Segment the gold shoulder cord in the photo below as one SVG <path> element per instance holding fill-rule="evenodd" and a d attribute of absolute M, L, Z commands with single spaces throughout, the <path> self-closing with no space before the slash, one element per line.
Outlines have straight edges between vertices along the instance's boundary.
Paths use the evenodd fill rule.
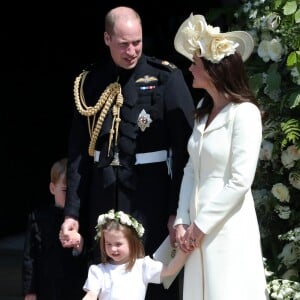
<path fill-rule="evenodd" d="M 79 113 L 84 116 L 88 117 L 88 123 L 89 133 L 91 138 L 88 151 L 90 156 L 94 156 L 95 147 L 97 139 L 101 130 L 104 120 L 109 110 L 113 103 L 114 103 L 112 110 L 113 116 L 113 120 L 109 138 L 108 155 L 109 155 L 113 139 L 116 146 L 117 142 L 119 129 L 120 120 L 120 109 L 123 104 L 123 96 L 121 92 L 121 85 L 117 82 L 109 84 L 100 97 L 95 105 L 96 106 L 87 106 L 84 96 L 83 89 L 83 84 L 86 77 L 89 71 L 84 71 L 75 79 L 74 86 L 74 95 L 76 107 Z M 96 116 L 99 111 L 100 113 L 98 119 L 95 125 Z M 91 123 L 90 117 L 94 117 L 93 118 Z"/>

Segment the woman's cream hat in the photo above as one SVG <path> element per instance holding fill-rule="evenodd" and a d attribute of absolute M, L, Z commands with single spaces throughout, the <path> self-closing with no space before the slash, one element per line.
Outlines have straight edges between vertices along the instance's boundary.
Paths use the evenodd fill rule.
<path fill-rule="evenodd" d="M 254 41 L 250 34 L 244 31 L 235 31 L 224 33 L 220 33 L 220 28 L 207 25 L 205 18 L 201 15 L 195 15 L 191 14 L 189 18 L 184 21 L 178 30 L 175 37 L 174 44 L 176 51 L 178 52 L 193 62 L 193 56 L 195 53 L 198 57 L 202 57 L 214 63 L 220 62 L 224 57 L 233 54 L 236 50 L 241 54 L 243 61 L 246 61 L 253 51 L 254 45 Z"/>

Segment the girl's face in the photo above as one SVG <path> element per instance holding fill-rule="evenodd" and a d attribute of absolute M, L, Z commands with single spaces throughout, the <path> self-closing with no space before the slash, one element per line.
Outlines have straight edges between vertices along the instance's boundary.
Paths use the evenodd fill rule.
<path fill-rule="evenodd" d="M 210 83 L 211 83 L 211 80 L 209 75 L 205 69 L 201 58 L 200 58 L 195 55 L 193 57 L 193 62 L 189 69 L 193 76 L 193 82 L 192 86 L 195 88 L 201 88 L 206 89 L 208 88 Z"/>
<path fill-rule="evenodd" d="M 128 262 L 130 253 L 129 244 L 122 231 L 111 229 L 113 230 L 105 231 L 104 233 L 105 245 L 105 249 L 107 256 L 108 256 L 117 264 L 123 264 Z"/>

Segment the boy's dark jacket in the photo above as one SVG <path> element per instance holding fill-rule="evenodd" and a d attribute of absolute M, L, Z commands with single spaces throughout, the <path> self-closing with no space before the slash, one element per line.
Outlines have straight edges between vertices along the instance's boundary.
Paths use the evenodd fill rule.
<path fill-rule="evenodd" d="M 82 299 L 83 293 L 82 287 L 85 279 L 85 267 L 82 257 L 76 257 L 72 256 L 72 248 L 62 248 L 59 238 L 60 227 L 63 221 L 63 209 L 54 206 L 43 206 L 36 209 L 29 214 L 28 223 L 28 228 L 26 234 L 24 246 L 23 269 L 23 294 L 33 293 L 37 294 L 37 299 L 45 300 Z"/>

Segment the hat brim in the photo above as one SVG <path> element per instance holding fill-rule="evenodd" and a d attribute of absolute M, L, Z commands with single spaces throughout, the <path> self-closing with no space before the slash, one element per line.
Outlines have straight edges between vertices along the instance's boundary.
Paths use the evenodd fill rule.
<path fill-rule="evenodd" d="M 240 54 L 242 58 L 243 61 L 245 61 L 249 58 L 253 51 L 254 47 L 254 42 L 252 36 L 248 33 L 244 31 L 234 31 L 226 33 L 222 33 L 222 35 L 230 40 L 231 40 L 238 43 L 239 45 L 237 48 L 237 50 Z"/>
<path fill-rule="evenodd" d="M 238 43 L 237 51 L 239 52 L 241 56 L 243 61 L 247 60 L 253 51 L 254 47 L 254 42 L 252 36 L 248 33 L 244 31 L 234 31 L 230 32 L 224 33 L 219 33 L 219 35 L 223 36 L 228 39 Z M 178 30 L 175 36 L 174 42 L 174 46 L 177 52 L 181 54 L 191 61 L 193 60 L 194 51 L 190 49 L 188 44 L 186 40 L 186 37 L 183 31 L 183 29 L 187 27 L 190 20 L 189 18 L 184 21 Z M 203 19 L 203 16 L 199 15 L 193 17 L 197 17 Z"/>

